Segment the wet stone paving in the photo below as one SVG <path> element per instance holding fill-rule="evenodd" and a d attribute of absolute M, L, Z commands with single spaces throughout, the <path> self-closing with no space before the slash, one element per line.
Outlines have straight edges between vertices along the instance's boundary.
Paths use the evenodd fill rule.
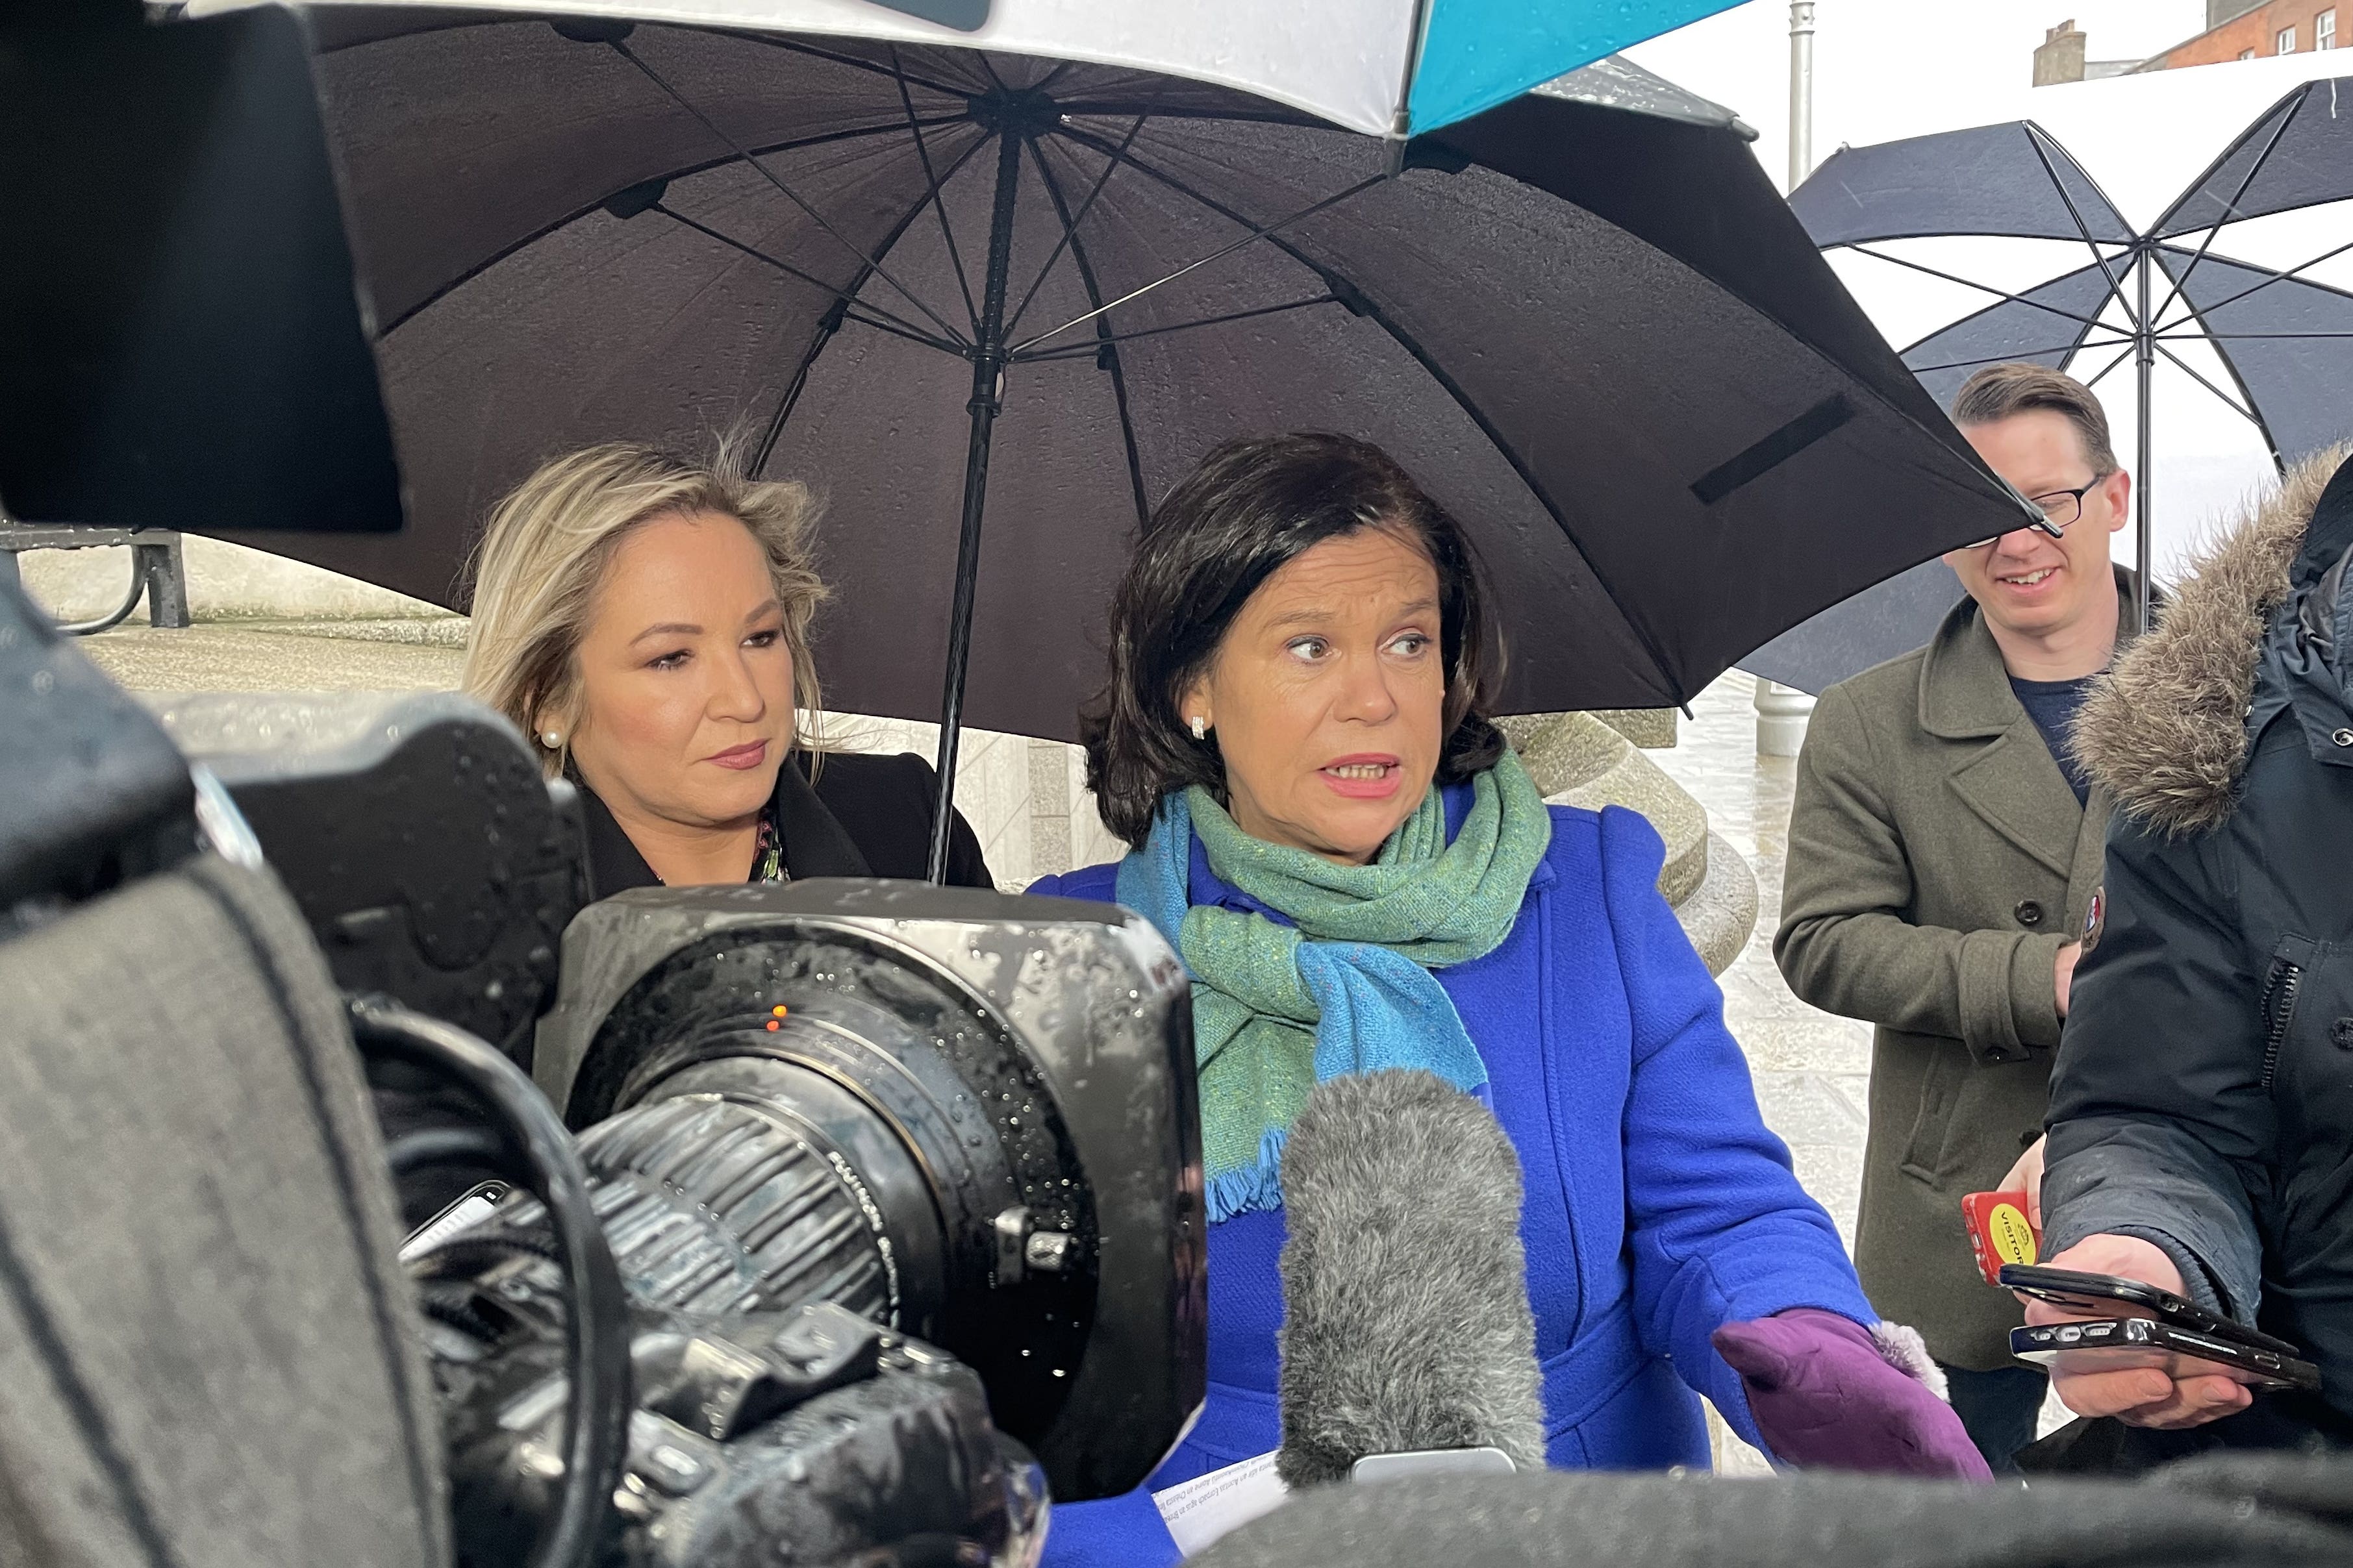
<path fill-rule="evenodd" d="M 1851 1248 L 1860 1192 L 1871 1047 L 1870 1026 L 1820 1012 L 1794 997 L 1774 963 L 1770 946 L 1779 916 L 1796 761 L 1757 754 L 1752 678 L 1734 670 L 1710 686 L 1691 704 L 1694 718 L 1682 721 L 1676 747 L 1647 754 L 1705 807 L 1712 827 L 1747 858 L 1759 884 L 1759 913 L 1756 929 L 1738 957 L 1720 977 L 1728 1026 L 1747 1057 L 1765 1121 L 1789 1145 L 1797 1173 L 1810 1192 L 1828 1209 Z"/>
<path fill-rule="evenodd" d="M 1778 922 L 1796 762 L 1757 752 L 1753 678 L 1733 670 L 1711 685 L 1691 703 L 1694 718 L 1681 721 L 1676 747 L 1646 753 L 1706 809 L 1711 827 L 1747 859 L 1759 885 L 1758 922 L 1743 950 L 1719 978 L 1728 1026 L 1747 1058 L 1764 1120 L 1789 1147 L 1796 1173 L 1807 1189 L 1830 1213 L 1851 1249 L 1860 1194 L 1871 1047 L 1870 1026 L 1824 1013 L 1796 999 L 1774 963 L 1770 943 Z M 1765 1458 L 1729 1433 L 1711 1411 L 1715 1468 L 1726 1474 L 1757 1474 L 1769 1469 Z"/>

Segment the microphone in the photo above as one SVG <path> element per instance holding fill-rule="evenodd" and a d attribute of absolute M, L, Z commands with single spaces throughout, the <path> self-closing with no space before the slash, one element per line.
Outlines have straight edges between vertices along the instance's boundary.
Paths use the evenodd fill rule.
<path fill-rule="evenodd" d="M 1508 1137 L 1487 1107 L 1426 1071 L 1391 1070 L 1332 1078 L 1314 1087 L 1288 1137 L 1280 1168 L 1289 1237 L 1279 1262 L 1286 1310 L 1279 1339 L 1282 1438 L 1276 1470 L 1292 1489 L 1348 1479 L 1368 1456 L 1411 1455 L 1391 1468 L 1485 1468 L 1475 1461 L 1448 1463 L 1429 1450 L 1499 1450 L 1516 1468 L 1542 1469 L 1546 1458 L 1541 1390 L 1519 1227 L 1523 1192 L 1520 1166 Z"/>

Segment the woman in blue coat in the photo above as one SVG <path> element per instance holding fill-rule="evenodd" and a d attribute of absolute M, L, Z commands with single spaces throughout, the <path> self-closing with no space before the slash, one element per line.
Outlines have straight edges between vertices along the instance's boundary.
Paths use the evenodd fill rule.
<path fill-rule="evenodd" d="M 1041 880 L 1031 891 L 1121 902 L 1146 915 L 1176 946 L 1193 977 L 1209 1234 L 1209 1394 L 1198 1423 L 1145 1489 L 1055 1511 L 1047 1563 L 1140 1568 L 1177 1555 L 1150 1494 L 1276 1447 L 1282 1141 L 1314 1082 L 1343 1072 L 1424 1068 L 1489 1103 L 1514 1142 L 1525 1175 L 1522 1229 L 1543 1379 L 1549 1462 L 1559 1468 L 1649 1468 L 1708 1463 L 1703 1393 L 1746 1439 L 1788 1461 L 1983 1477 L 1983 1467 L 1952 1413 L 1879 1348 L 1873 1314 L 1829 1218 L 1794 1180 L 1785 1148 L 1761 1123 L 1742 1055 L 1722 1022 L 1720 994 L 1657 889 L 1662 841 L 1637 814 L 1547 806 L 1487 716 L 1500 664 L 1468 545 L 1457 524 L 1379 449 L 1342 437 L 1298 436 L 1229 443 L 1168 496 L 1152 521 L 1112 607 L 1110 685 L 1088 728 L 1089 780 L 1107 824 L 1135 847 L 1123 861 Z"/>

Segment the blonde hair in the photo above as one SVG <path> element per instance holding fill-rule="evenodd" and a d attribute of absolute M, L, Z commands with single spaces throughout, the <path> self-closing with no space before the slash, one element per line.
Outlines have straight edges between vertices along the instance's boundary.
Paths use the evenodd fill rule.
<path fill-rule="evenodd" d="M 697 464 L 649 446 L 616 441 L 549 459 L 495 506 L 474 555 L 470 572 L 475 585 L 461 689 L 501 712 L 531 737 L 550 778 L 564 771 L 581 702 L 575 654 L 586 632 L 596 589 L 617 546 L 637 527 L 659 518 L 711 511 L 737 519 L 761 547 L 783 616 L 783 637 L 793 660 L 796 707 L 812 720 L 822 705 L 808 639 L 811 621 L 828 594 L 809 557 L 809 535 L 818 510 L 807 487 L 797 481 L 757 481 L 746 475 L 733 442 L 723 442 L 708 463 Z M 563 725 L 564 740 L 553 749 L 540 745 L 539 722 L 552 713 Z M 795 742 L 814 749 L 817 738 L 796 715 Z"/>

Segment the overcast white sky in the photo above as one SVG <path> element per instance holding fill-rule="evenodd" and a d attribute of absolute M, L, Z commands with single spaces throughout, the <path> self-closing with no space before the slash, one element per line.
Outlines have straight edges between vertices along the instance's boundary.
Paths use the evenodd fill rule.
<path fill-rule="evenodd" d="M 2073 86 L 2032 89 L 2031 55 L 2052 26 L 2072 17 L 2085 30 L 2092 59 L 2145 58 L 2200 30 L 2204 0 L 1817 0 L 1812 152 L 1818 165 L 1839 148 L 2030 117 L 2052 132 L 2135 223 L 2149 223 L 2262 111 L 2302 79 L 2353 71 L 2353 52 L 2229 64 Z M 2177 370 L 2160 363 L 2154 397 L 2156 440 L 2149 475 L 2161 575 L 2271 470 L 2257 433 Z M 1787 0 L 1754 0 L 1626 52 L 1643 67 L 1732 108 L 1761 133 L 1755 151 L 1778 184 L 1786 179 L 1789 81 Z M 1850 253 L 1832 253 L 1833 267 L 1898 348 L 1992 301 L 1991 298 Z M 2010 240 L 1905 241 L 1884 248 L 2005 289 L 2018 289 L 2084 264 L 2082 247 Z M 2216 253 L 2283 267 L 2353 239 L 2353 203 L 2235 226 L 2215 245 Z M 2097 384 L 2127 464 L 2136 416 L 2129 364 Z M 2353 289 L 2353 255 L 2314 272 L 2315 279 Z M 2204 374 L 2224 379 L 2209 352 L 2183 349 Z M 2084 355 L 2073 368 L 2088 376 L 2105 358 Z"/>
<path fill-rule="evenodd" d="M 2203 26 L 2202 0 L 1820 0 L 1816 5 L 1814 150 L 1817 163 L 1843 142 L 1859 145 L 2015 115 L 2010 106 L 2031 83 L 2031 56 L 2050 27 L 2072 17 L 2085 30 L 2092 58 L 2140 58 L 2195 34 Z M 1789 8 L 1784 0 L 1753 0 L 1627 52 L 1639 64 L 1736 110 L 1761 133 L 1757 153 L 1778 181 L 1786 169 Z"/>

